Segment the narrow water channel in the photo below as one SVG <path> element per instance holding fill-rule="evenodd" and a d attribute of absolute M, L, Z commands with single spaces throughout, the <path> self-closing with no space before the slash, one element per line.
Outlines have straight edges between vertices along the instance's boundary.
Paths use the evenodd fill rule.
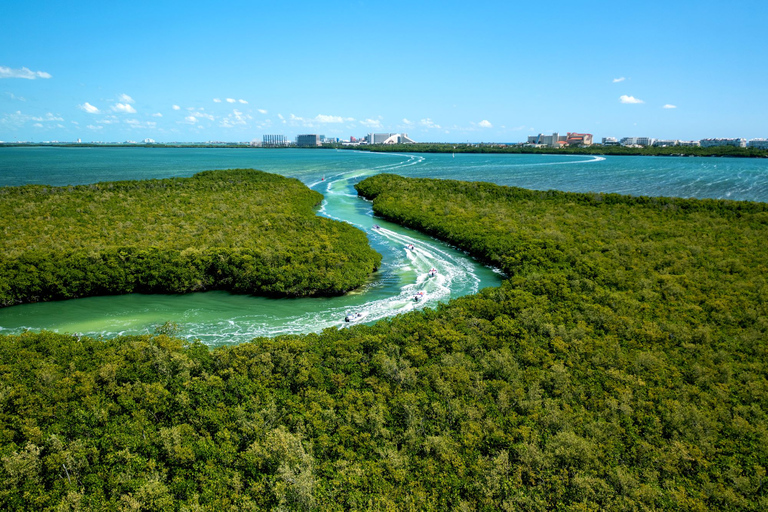
<path fill-rule="evenodd" d="M 167 322 L 176 322 L 181 328 L 180 337 L 198 339 L 211 346 L 241 343 L 255 337 L 318 332 L 326 328 L 343 328 L 357 322 L 369 323 L 418 308 L 433 307 L 438 303 L 476 292 L 482 288 L 499 285 L 502 279 L 497 273 L 447 245 L 408 229 L 374 218 L 370 203 L 357 196 L 353 184 L 366 176 L 394 169 L 385 165 L 366 171 L 344 172 L 320 179 L 309 185 L 326 197 L 318 214 L 349 222 L 367 233 L 372 246 L 384 256 L 382 266 L 364 287 L 340 297 L 323 298 L 277 299 L 232 294 L 218 291 L 180 295 L 150 295 L 136 294 L 89 298 L 24 305 L 0 309 L 0 334 L 18 333 L 26 329 L 55 331 L 109 337 L 124 334 L 152 333 L 157 326 Z M 399 167 L 413 163 L 413 158 L 394 165 Z M 358 321 L 346 322 L 345 317 L 355 318 L 362 315 Z M 435 276 L 428 275 L 434 268 Z"/>

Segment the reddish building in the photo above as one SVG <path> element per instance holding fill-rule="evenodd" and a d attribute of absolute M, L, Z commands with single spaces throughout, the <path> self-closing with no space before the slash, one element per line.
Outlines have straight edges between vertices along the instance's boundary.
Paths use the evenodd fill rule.
<path fill-rule="evenodd" d="M 571 132 L 567 133 L 566 144 L 575 146 L 579 145 L 583 145 L 587 146 L 592 145 L 593 141 L 593 134 L 586 134 Z"/>

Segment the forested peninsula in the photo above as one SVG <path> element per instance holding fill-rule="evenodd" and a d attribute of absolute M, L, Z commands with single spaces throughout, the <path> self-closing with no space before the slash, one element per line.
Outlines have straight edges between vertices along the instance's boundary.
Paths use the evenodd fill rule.
<path fill-rule="evenodd" d="M 141 510 L 254 509 L 317 510 L 764 510 L 768 508 L 768 313 L 767 309 L 768 205 L 760 203 L 532 191 L 486 184 L 377 175 L 357 185 L 379 215 L 440 237 L 503 269 L 509 277 L 500 287 L 377 323 L 304 336 L 283 336 L 212 350 L 162 334 L 99 340 L 42 332 L 0 338 L 0 508 Z"/>
<path fill-rule="evenodd" d="M 360 286 L 379 265 L 382 257 L 370 248 L 365 234 L 348 224 L 316 216 L 315 208 L 323 197 L 297 180 L 252 170 L 204 171 L 189 178 L 112 182 L 63 187 L 32 185 L 0 188 L 0 218 L 5 219 L 0 240 L 0 306 L 41 301 L 123 293 L 182 293 L 215 289 L 274 296 L 336 295 Z"/>

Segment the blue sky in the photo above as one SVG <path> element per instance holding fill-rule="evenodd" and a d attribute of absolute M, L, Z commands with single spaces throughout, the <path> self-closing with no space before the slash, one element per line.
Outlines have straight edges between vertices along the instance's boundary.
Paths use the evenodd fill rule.
<path fill-rule="evenodd" d="M 689 140 L 710 137 L 768 137 L 768 67 L 766 61 L 768 1 L 607 3 L 400 1 L 284 2 L 187 2 L 5 2 L 0 17 L 0 140 L 118 141 L 152 139 L 159 141 L 249 141 L 270 134 L 316 133 L 344 138 L 375 132 L 406 132 L 416 141 L 477 142 L 522 142 L 529 134 L 573 131 L 593 133 L 596 137 L 646 136 Z"/>

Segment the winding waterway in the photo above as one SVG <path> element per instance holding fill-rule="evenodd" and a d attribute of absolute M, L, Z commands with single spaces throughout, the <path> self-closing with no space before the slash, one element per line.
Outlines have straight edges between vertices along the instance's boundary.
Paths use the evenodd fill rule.
<path fill-rule="evenodd" d="M 369 203 L 357 197 L 353 184 L 365 177 L 386 171 L 407 176 L 485 181 L 534 189 L 613 192 L 642 195 L 723 198 L 768 201 L 768 159 L 644 157 L 615 157 L 552 155 L 451 154 L 377 154 L 345 151 L 303 150 L 117 148 L 0 148 L 0 186 L 14 186 L 32 183 L 55 185 L 79 184 L 118 180 L 189 176 L 204 169 L 253 168 L 297 178 L 326 197 L 318 214 L 349 222 L 367 232 L 372 246 L 384 256 L 383 265 L 365 287 L 341 297 L 302 299 L 270 299 L 218 292 L 177 295 L 124 295 L 25 305 L 0 309 L 0 333 L 17 333 L 27 328 L 108 336 L 151 332 L 166 320 L 179 323 L 182 336 L 212 345 L 243 342 L 257 336 L 312 332 L 347 326 L 343 317 L 360 312 L 367 314 L 361 321 L 370 322 L 417 308 L 432 307 L 441 302 L 499 284 L 501 276 L 451 247 L 425 236 L 373 217 Z M 426 275 L 433 266 L 439 272 L 432 279 Z M 418 292 L 424 292 L 423 300 L 413 301 Z"/>
<path fill-rule="evenodd" d="M 381 267 L 364 287 L 340 297 L 291 299 L 276 299 L 232 294 L 220 291 L 179 295 L 154 295 L 132 294 L 23 305 L 0 310 L 0 333 L 17 333 L 25 329 L 40 329 L 109 337 L 121 334 L 150 333 L 159 325 L 169 321 L 178 323 L 182 330 L 180 335 L 189 339 L 198 339 L 209 345 L 240 343 L 258 336 L 315 332 L 328 328 L 342 328 L 357 322 L 372 322 L 417 308 L 430 307 L 455 297 L 473 293 L 484 287 L 499 285 L 502 276 L 447 245 L 418 233 L 373 217 L 370 203 L 358 197 L 352 185 L 366 176 L 411 165 L 419 159 L 401 158 L 394 162 L 374 160 L 384 165 L 352 171 L 345 170 L 316 178 L 306 184 L 325 196 L 318 214 L 348 222 L 368 233 L 371 245 L 384 256 Z"/>

